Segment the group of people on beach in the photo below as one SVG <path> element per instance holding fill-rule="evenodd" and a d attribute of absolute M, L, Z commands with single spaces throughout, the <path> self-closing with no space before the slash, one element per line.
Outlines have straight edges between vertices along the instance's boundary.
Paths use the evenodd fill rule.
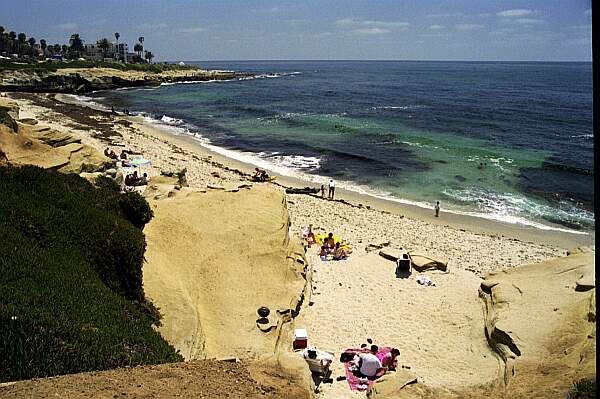
<path fill-rule="evenodd" d="M 268 180 L 269 178 L 269 176 L 265 169 L 260 169 L 257 167 L 255 168 L 255 172 L 252 176 L 253 180 L 261 182 L 264 182 Z"/>
<path fill-rule="evenodd" d="M 134 172 L 125 176 L 125 180 L 124 181 L 125 185 L 130 187 L 147 185 L 148 181 L 148 177 L 146 172 L 141 177 L 139 176 L 137 171 L 134 171 Z"/>
<path fill-rule="evenodd" d="M 328 199 L 332 200 L 334 199 L 335 189 L 335 183 L 333 179 L 330 179 L 328 183 Z M 321 188 L 321 198 L 324 198 L 325 194 L 325 187 L 322 183 Z"/>
<path fill-rule="evenodd" d="M 363 349 L 351 352 L 347 351 L 340 354 L 340 361 L 347 364 L 348 370 L 356 377 L 360 379 L 374 380 L 391 371 L 396 371 L 398 367 L 398 358 L 401 352 L 396 348 L 384 348 L 388 350 L 381 350 L 377 345 L 373 344 L 368 351 L 364 348 L 367 344 L 363 344 Z M 322 377 L 322 382 L 327 383 L 334 382 L 331 378 L 332 371 L 331 366 L 334 361 L 334 356 L 328 352 L 320 350 L 315 347 L 310 347 L 303 350 L 301 354 L 307 363 L 311 372 Z"/>

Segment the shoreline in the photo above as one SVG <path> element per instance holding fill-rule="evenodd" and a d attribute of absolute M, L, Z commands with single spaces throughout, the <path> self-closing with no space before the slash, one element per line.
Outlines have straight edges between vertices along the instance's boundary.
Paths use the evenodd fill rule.
<path fill-rule="evenodd" d="M 312 223 L 317 232 L 332 232 L 352 245 L 351 257 L 342 261 L 323 261 L 318 257 L 316 246 L 305 248 L 305 258 L 310 270 L 310 286 L 302 308 L 293 323 L 293 328 L 306 328 L 311 345 L 337 355 L 348 348 L 357 348 L 368 339 L 379 345 L 400 348 L 401 364 L 412 371 L 427 389 L 467 389 L 497 382 L 502 362 L 484 334 L 486 324 L 478 291 L 487 276 L 518 272 L 525 265 L 556 260 L 571 265 L 573 261 L 565 256 L 573 241 L 561 233 L 553 236 L 509 229 L 503 234 L 498 223 L 483 223 L 479 220 L 466 221 L 461 216 L 452 222 L 444 214 L 439 218 L 395 204 L 339 190 L 342 200 L 329 201 L 313 195 L 282 194 L 284 185 L 306 186 L 306 182 L 282 177 L 274 184 L 248 182 L 248 174 L 254 167 L 211 152 L 188 135 L 175 136 L 151 124 L 142 116 L 123 116 L 87 107 L 70 96 L 17 95 L 21 118 L 32 117 L 41 125 L 71 133 L 102 152 L 106 147 L 118 152 L 124 149 L 141 154 L 153 162 L 147 169 L 150 179 L 164 171 L 187 169 L 186 177 L 189 187 L 182 192 L 217 192 L 245 184 L 259 195 L 261 191 L 275 191 L 287 210 L 290 219 L 283 224 L 287 239 L 301 238 L 301 229 Z M 395 277 L 395 264 L 378 253 L 383 247 L 390 254 L 405 253 L 420 254 L 445 263 L 445 268 L 416 271 L 404 278 Z M 165 218 L 176 225 L 211 226 L 210 218 L 204 215 L 206 203 L 200 202 L 181 211 L 170 209 L 178 216 Z M 317 397 L 331 399 L 365 396 L 351 393 L 345 381 L 322 385 Z M 254 215 L 249 212 L 231 214 L 232 224 L 260 225 L 262 218 L 273 214 L 273 206 Z M 181 237 L 181 243 L 193 252 L 199 250 L 201 235 L 187 234 L 194 229 L 185 228 L 176 234 L 161 234 L 168 244 L 169 237 Z M 190 282 L 199 276 L 194 268 L 174 278 L 175 282 Z M 535 293 L 546 293 L 538 288 L 547 274 L 544 262 L 536 270 L 544 269 L 544 274 L 535 276 Z M 566 311 L 561 304 L 553 312 L 546 301 L 543 308 L 557 318 Z M 176 309 L 170 313 L 179 327 L 187 325 Z M 434 281 L 433 287 L 418 284 L 418 273 Z M 557 278 L 560 295 L 569 283 L 560 273 Z M 333 368 L 334 376 L 344 375 L 343 364 L 336 362 Z M 171 278 L 173 258 L 161 260 Z M 240 323 L 243 328 L 254 329 L 254 312 L 250 311 L 252 322 Z M 218 214 L 229 202 L 223 201 L 210 214 Z M 202 291 L 203 279 L 192 285 Z M 281 353 L 291 353 L 291 347 L 281 348 Z M 256 296 L 251 289 L 243 291 L 245 295 Z M 268 248 L 279 248 L 280 239 Z M 172 289 L 161 289 L 163 293 L 171 295 Z M 177 223 L 177 217 L 185 218 L 186 223 Z M 235 283 L 236 273 L 226 281 Z M 254 210 L 259 207 L 243 201 Z M 243 242 L 253 242 L 250 235 Z M 209 318 L 205 326 L 214 325 Z M 182 264 L 191 264 L 187 258 Z M 211 271 L 220 272 L 218 266 Z"/>
<path fill-rule="evenodd" d="M 373 210 L 403 216 L 439 226 L 469 231 L 474 233 L 496 237 L 504 237 L 521 241 L 553 246 L 568 249 L 581 246 L 595 246 L 595 232 L 572 232 L 559 226 L 551 226 L 547 229 L 502 221 L 475 215 L 470 215 L 458 212 L 441 210 L 440 217 L 436 218 L 432 209 L 425 208 L 418 205 L 383 198 L 367 193 L 362 193 L 337 186 L 336 191 L 336 201 L 345 202 L 352 206 L 369 208 Z M 147 133 L 205 157 L 209 157 L 227 168 L 239 171 L 246 174 L 252 174 L 256 165 L 249 162 L 230 157 L 207 147 L 201 140 L 186 133 L 177 134 L 172 132 L 167 124 L 162 125 L 159 120 L 153 119 L 156 123 L 148 121 L 147 117 L 140 115 L 130 116 L 118 114 L 114 115 L 115 119 L 124 119 L 139 126 Z M 306 187 L 319 187 L 318 183 L 292 176 L 285 175 L 268 169 L 278 179 L 273 183 L 284 188 L 289 187 L 301 188 Z M 93 101 L 84 100 L 72 94 L 57 94 L 55 98 L 59 101 L 82 107 L 88 107 L 95 110 L 109 112 L 104 105 Z M 224 148 L 222 152 L 232 151 Z"/>

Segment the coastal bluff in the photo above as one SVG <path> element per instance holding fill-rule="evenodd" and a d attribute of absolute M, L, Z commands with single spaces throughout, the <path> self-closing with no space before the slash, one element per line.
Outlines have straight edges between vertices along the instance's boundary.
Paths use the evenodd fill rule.
<path fill-rule="evenodd" d="M 155 86 L 165 83 L 170 83 L 198 81 L 228 80 L 248 76 L 248 74 L 230 71 L 207 70 L 191 67 L 183 69 L 168 69 L 157 72 L 137 70 L 123 70 L 107 67 L 96 67 L 92 68 L 59 68 L 55 70 L 32 69 L 12 70 L 0 70 L 0 91 L 11 92 L 78 93 L 84 93 L 94 91 L 130 87 Z"/>
<path fill-rule="evenodd" d="M 267 186 L 253 186 L 236 184 L 230 188 L 220 187 L 199 191 L 184 188 L 157 195 L 160 190 L 151 179 L 146 194 L 155 216 L 144 230 L 147 240 L 146 261 L 143 278 L 145 291 L 163 315 L 160 332 L 186 359 L 229 358 L 255 359 L 265 355 L 273 355 L 280 347 L 283 352 L 290 351 L 293 319 L 300 311 L 303 302 L 310 289 L 304 250 L 297 239 L 290 239 L 289 230 L 290 223 L 285 194 Z M 271 310 L 267 320 L 258 321 L 257 309 L 264 306 Z"/>

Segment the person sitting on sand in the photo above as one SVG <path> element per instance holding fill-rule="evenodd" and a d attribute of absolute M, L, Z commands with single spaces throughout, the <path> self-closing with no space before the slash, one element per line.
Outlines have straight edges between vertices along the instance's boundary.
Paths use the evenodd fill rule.
<path fill-rule="evenodd" d="M 381 359 L 382 367 L 389 371 L 394 371 L 397 369 L 397 365 L 398 361 L 397 358 L 400 354 L 400 351 L 396 348 L 394 348 L 389 352 Z"/>
<path fill-rule="evenodd" d="M 253 177 L 257 179 L 260 179 L 261 174 L 261 170 L 257 167 L 255 168 L 255 172 L 253 176 Z"/>
<path fill-rule="evenodd" d="M 313 230 L 312 231 L 313 224 L 309 224 L 309 225 L 304 234 L 305 236 L 309 247 L 313 244 L 315 243 L 315 238 Z"/>
<path fill-rule="evenodd" d="M 115 152 L 111 150 L 108 155 L 108 157 L 114 160 L 118 160 L 119 157 L 118 156 Z"/>
<path fill-rule="evenodd" d="M 333 260 L 343 260 L 347 258 L 347 255 L 345 251 L 340 247 L 340 243 L 338 241 L 335 245 L 333 253 Z"/>
<path fill-rule="evenodd" d="M 119 158 L 122 159 L 127 159 L 128 157 L 127 158 L 127 154 L 124 149 L 123 151 L 122 149 L 122 151 Z"/>
<path fill-rule="evenodd" d="M 329 233 L 327 238 L 324 241 L 324 245 L 332 252 L 335 247 L 335 241 L 333 237 L 333 233 Z"/>
<path fill-rule="evenodd" d="M 261 173 L 260 177 L 262 181 L 267 181 L 269 179 L 269 175 L 267 174 L 266 170 L 262 170 Z"/>
<path fill-rule="evenodd" d="M 147 185 L 148 181 L 148 178 L 147 173 L 144 173 L 142 177 L 141 177 L 139 181 L 139 185 Z"/>
<path fill-rule="evenodd" d="M 326 246 L 324 245 L 322 245 L 319 254 L 321 260 L 326 261 L 329 254 L 329 252 Z"/>
<path fill-rule="evenodd" d="M 353 372 L 354 375 L 358 377 L 364 377 L 371 378 L 375 377 L 383 370 L 381 361 L 379 359 L 376 355 L 379 349 L 377 345 L 372 345 L 370 353 L 359 353 L 357 360 L 358 361 L 357 368 Z"/>
<path fill-rule="evenodd" d="M 104 151 L 104 155 L 108 157 L 110 157 L 110 149 L 107 147 Z"/>
<path fill-rule="evenodd" d="M 308 348 L 303 351 L 302 355 L 308 364 L 310 371 L 323 376 L 323 381 L 327 381 L 331 373 L 330 366 L 335 358 L 332 355 L 326 352 L 317 349 L 313 347 L 314 348 Z"/>

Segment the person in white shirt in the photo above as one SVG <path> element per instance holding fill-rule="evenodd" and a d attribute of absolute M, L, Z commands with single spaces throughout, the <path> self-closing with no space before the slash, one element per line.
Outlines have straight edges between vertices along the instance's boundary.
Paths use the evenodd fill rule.
<path fill-rule="evenodd" d="M 323 376 L 323 381 L 326 382 L 328 381 L 331 374 L 330 366 L 334 359 L 333 355 L 327 352 L 319 350 L 313 347 L 311 348 L 306 348 L 302 353 L 303 357 L 307 363 L 311 372 L 319 375 Z"/>
<path fill-rule="evenodd" d="M 330 179 L 328 185 L 329 189 L 328 194 L 328 199 L 334 199 L 335 183 L 333 179 Z"/>
<path fill-rule="evenodd" d="M 382 363 L 376 355 L 379 349 L 376 345 L 371 345 L 371 353 L 362 353 L 358 355 L 358 366 L 357 373 L 354 375 L 371 378 L 376 376 L 382 369 Z"/>

